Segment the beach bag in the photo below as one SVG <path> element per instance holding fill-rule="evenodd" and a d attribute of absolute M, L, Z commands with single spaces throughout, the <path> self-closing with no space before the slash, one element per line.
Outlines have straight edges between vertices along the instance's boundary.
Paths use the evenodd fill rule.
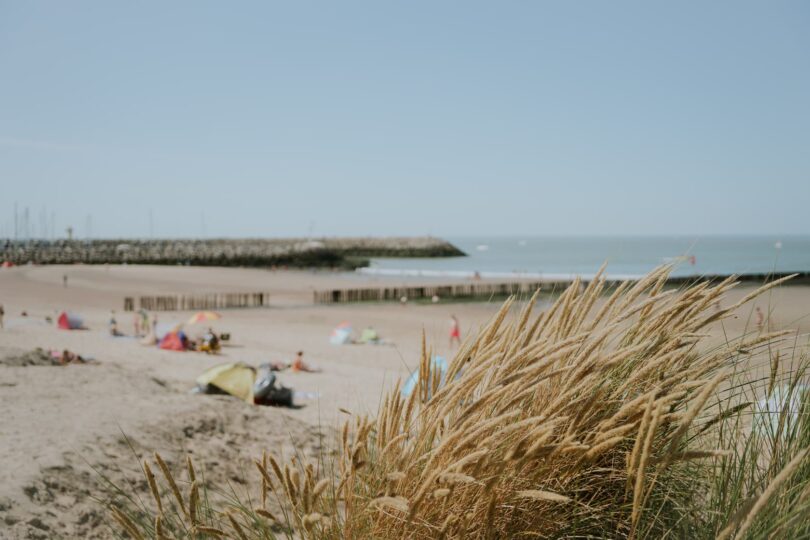
<path fill-rule="evenodd" d="M 293 404 L 293 393 L 291 389 L 278 385 L 276 377 L 269 364 L 263 364 L 259 368 L 255 383 L 253 389 L 254 403 L 261 405 L 284 406 L 291 407 Z"/>

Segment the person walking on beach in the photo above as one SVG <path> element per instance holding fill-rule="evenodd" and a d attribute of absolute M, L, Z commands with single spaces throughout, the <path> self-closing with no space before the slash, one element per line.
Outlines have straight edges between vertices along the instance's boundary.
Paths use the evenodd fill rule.
<path fill-rule="evenodd" d="M 458 319 L 455 315 L 451 315 L 450 326 L 450 347 L 452 348 L 454 344 L 460 345 L 460 327 Z"/>
<path fill-rule="evenodd" d="M 764 315 L 759 306 L 757 306 L 755 310 L 756 314 L 756 325 L 759 330 L 762 330 L 764 323 Z"/>
<path fill-rule="evenodd" d="M 62 279 L 63 283 L 63 287 L 67 287 L 68 282 L 68 278 L 67 274 L 63 274 Z"/>
<path fill-rule="evenodd" d="M 2 304 L 0 304 L 0 329 L 4 328 L 3 318 L 4 314 L 4 309 Z"/>

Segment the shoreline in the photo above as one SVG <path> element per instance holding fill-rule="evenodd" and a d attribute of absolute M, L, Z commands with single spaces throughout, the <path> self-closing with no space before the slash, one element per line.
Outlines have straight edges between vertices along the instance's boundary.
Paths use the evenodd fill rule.
<path fill-rule="evenodd" d="M 358 274 L 374 277 L 381 277 L 448 278 L 470 280 L 479 278 L 483 280 L 509 279 L 518 281 L 529 280 L 552 283 L 571 283 L 577 278 L 584 282 L 592 281 L 596 277 L 596 273 L 556 273 L 534 272 L 480 272 L 465 270 L 394 269 L 365 267 L 354 270 Z M 740 281 L 753 282 L 780 279 L 787 276 L 797 275 L 787 283 L 804 284 L 810 283 L 810 271 L 784 271 L 766 273 L 757 272 L 745 273 L 714 273 L 678 275 L 670 276 L 667 281 L 672 284 L 685 283 L 697 280 L 703 280 L 712 281 L 725 279 L 733 276 Z M 602 277 L 610 282 L 635 281 L 643 278 L 646 274 L 603 273 Z"/>

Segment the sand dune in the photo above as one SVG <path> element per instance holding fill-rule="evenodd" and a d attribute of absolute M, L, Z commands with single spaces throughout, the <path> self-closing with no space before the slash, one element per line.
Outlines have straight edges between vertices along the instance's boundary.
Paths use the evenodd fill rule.
<path fill-rule="evenodd" d="M 130 439 L 137 453 L 145 456 L 158 449 L 174 462 L 186 450 L 198 455 L 209 479 L 238 481 L 240 471 L 265 449 L 292 453 L 294 444 L 314 452 L 341 417 L 339 407 L 359 412 L 375 410 L 384 390 L 417 365 L 422 330 L 438 354 L 449 355 L 448 318 L 452 312 L 460 318 L 464 336 L 494 314 L 500 302 L 401 306 L 387 304 L 312 306 L 312 288 L 365 284 L 371 279 L 351 274 L 264 271 L 241 269 L 117 266 L 112 267 L 56 266 L 0 269 L 0 302 L 6 307 L 5 329 L 0 331 L 0 358 L 36 348 L 68 349 L 99 360 L 97 365 L 0 367 L 0 452 L 5 458 L 0 471 L 0 518 L 6 523 L 0 538 L 107 537 L 106 519 L 94 496 L 105 496 L 100 470 L 117 482 L 140 481 L 137 459 L 124 438 Z M 116 309 L 120 330 L 132 334 L 132 315 L 119 312 L 125 295 L 185 292 L 270 290 L 271 308 L 226 311 L 214 327 L 232 334 L 234 343 L 218 356 L 169 352 L 140 345 L 134 338 L 111 338 L 105 329 L 110 309 Z M 305 360 L 324 369 L 318 374 L 281 373 L 281 382 L 311 396 L 296 410 L 255 407 L 228 397 L 189 394 L 195 377 L 209 366 L 228 361 L 260 362 L 290 360 L 299 348 L 305 351 Z M 810 329 L 810 322 L 805 316 L 810 299 L 809 287 L 786 287 L 758 301 L 774 327 Z M 347 319 L 359 330 L 371 323 L 392 346 L 331 346 L 327 340 L 332 327 Z M 43 321 L 64 308 L 83 314 L 88 331 L 61 331 Z M 750 309 L 727 323 L 725 331 L 734 334 L 755 323 Z M 185 321 L 190 313 L 158 313 L 160 321 Z M 729 301 L 742 297 L 751 287 L 735 289 Z M 715 328 L 715 339 L 723 339 L 724 329 Z M 64 274 L 68 274 L 68 288 L 61 285 Z"/>

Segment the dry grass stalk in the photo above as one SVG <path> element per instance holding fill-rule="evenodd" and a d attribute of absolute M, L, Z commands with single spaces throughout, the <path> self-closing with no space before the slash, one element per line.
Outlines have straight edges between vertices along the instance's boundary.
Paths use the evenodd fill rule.
<path fill-rule="evenodd" d="M 196 474 L 191 457 L 192 456 L 187 456 L 187 469 L 189 481 L 190 482 L 192 483 L 196 481 Z"/>
<path fill-rule="evenodd" d="M 516 492 L 516 497 L 526 498 L 536 500 L 555 502 L 570 502 L 571 498 L 556 493 L 543 490 L 523 490 Z"/>
<path fill-rule="evenodd" d="M 146 460 L 143 460 L 143 471 L 150 489 L 150 491 L 157 505 L 159 514 L 163 514 L 163 508 L 160 496 L 158 490 L 154 474 L 152 472 Z"/>
<path fill-rule="evenodd" d="M 403 497 L 390 497 L 384 496 L 382 497 L 378 497 L 372 500 L 370 506 L 372 507 L 385 508 L 389 508 L 406 514 L 409 510 L 408 500 Z"/>
<path fill-rule="evenodd" d="M 762 510 L 768 501 L 778 490 L 781 485 L 790 478 L 790 477 L 806 457 L 810 451 L 808 448 L 799 452 L 782 470 L 771 482 L 762 494 L 757 498 L 752 507 L 748 512 L 743 521 L 736 536 L 739 538 L 744 538 L 747 531 L 751 525 L 758 512 Z M 721 532 L 718 536 L 718 540 L 723 540 L 730 537 L 734 530 L 734 523 Z"/>
<path fill-rule="evenodd" d="M 209 526 L 197 526 L 195 531 L 200 534 L 222 538 L 227 538 L 228 536 L 226 532 L 218 528 Z"/>
<path fill-rule="evenodd" d="M 188 509 L 189 522 L 193 526 L 197 525 L 197 513 L 199 501 L 199 486 L 196 480 L 192 482 L 190 489 Z"/>
<path fill-rule="evenodd" d="M 167 539 L 162 523 L 162 517 L 160 514 L 155 516 L 155 534 L 156 540 L 167 540 Z"/>
<path fill-rule="evenodd" d="M 134 540 L 143 540 L 144 538 L 137 527 L 128 516 L 115 507 L 111 507 L 111 513 L 113 517 L 127 534 Z"/>
<path fill-rule="evenodd" d="M 233 530 L 236 534 L 236 537 L 240 540 L 247 540 L 247 537 L 243 529 L 232 512 L 229 511 L 225 513 L 228 519 Z"/>
<path fill-rule="evenodd" d="M 276 523 L 280 522 L 277 517 L 267 510 L 263 508 L 255 508 L 254 511 L 256 514 L 269 520 Z"/>
<path fill-rule="evenodd" d="M 272 483 L 267 472 L 267 454 L 265 450 L 262 453 L 261 467 L 259 468 L 261 476 L 261 507 L 266 509 L 267 497 L 267 493 Z"/>
<path fill-rule="evenodd" d="M 179 506 L 184 514 L 188 517 L 187 510 L 181 493 L 170 470 L 165 462 L 162 458 L 159 453 L 155 452 L 154 457 L 160 468 Z"/>

